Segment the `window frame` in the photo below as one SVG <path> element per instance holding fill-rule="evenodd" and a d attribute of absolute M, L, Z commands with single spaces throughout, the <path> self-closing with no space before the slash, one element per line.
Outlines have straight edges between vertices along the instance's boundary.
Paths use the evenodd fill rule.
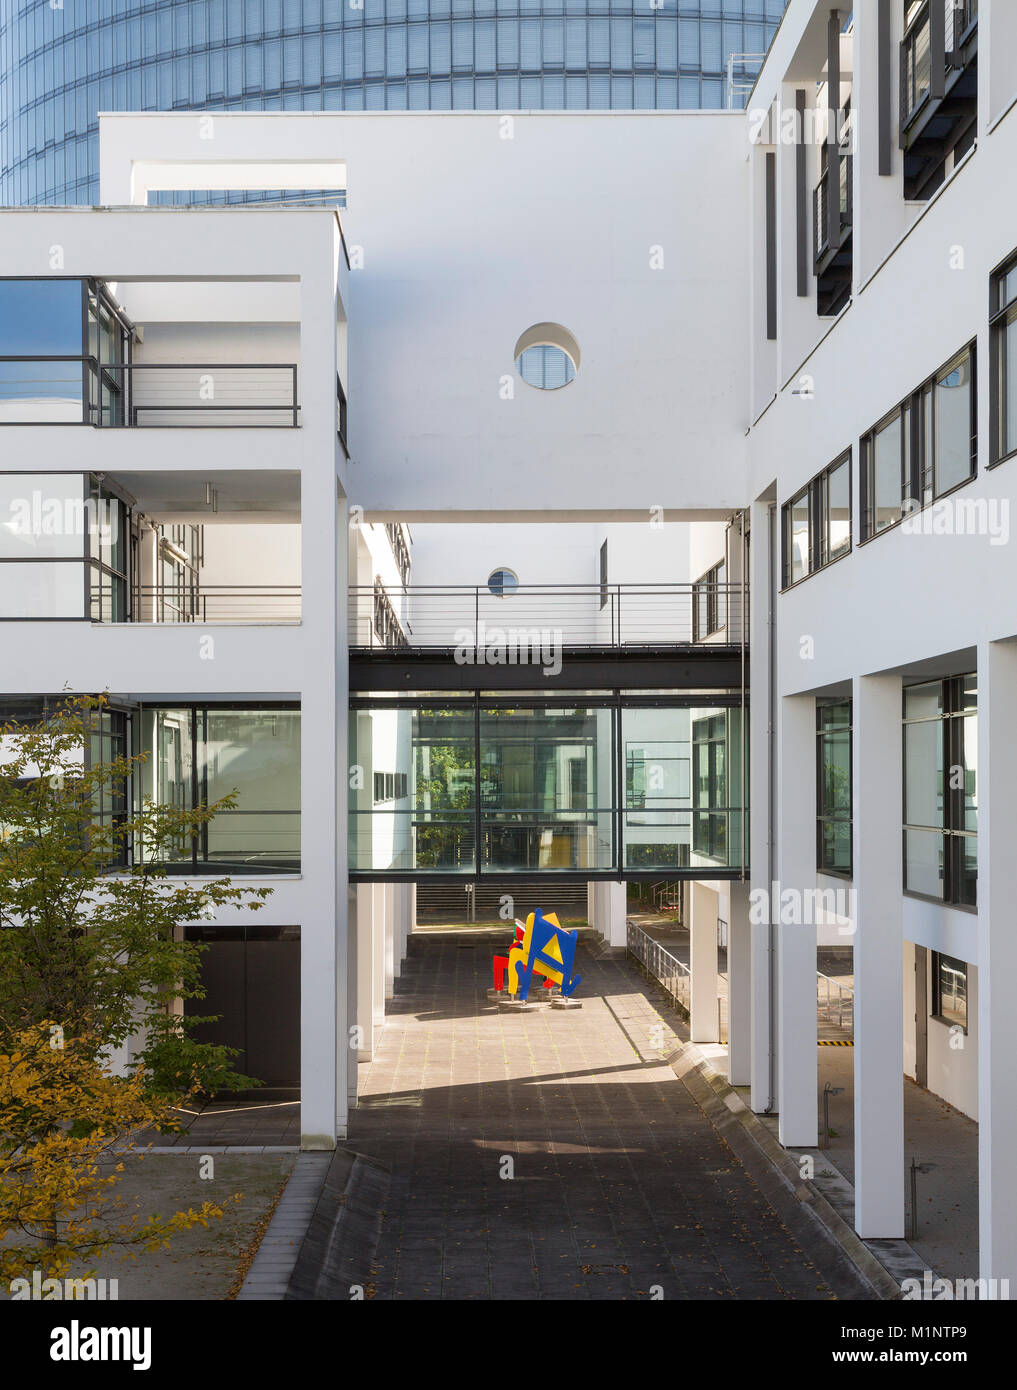
<path fill-rule="evenodd" d="M 848 880 L 853 879 L 853 721 L 852 698 L 848 696 L 817 700 L 816 717 L 816 869 L 818 873 Z M 826 811 L 824 803 L 824 741 L 830 734 L 840 734 L 846 732 L 848 737 L 848 759 L 849 771 L 847 816 Z M 831 822 L 847 824 L 849 829 L 848 842 L 848 865 L 846 869 L 828 867 L 823 861 L 824 839 L 824 827 Z M 822 711 L 835 705 L 847 706 L 848 718 L 846 726 L 823 727 Z"/>
<path fill-rule="evenodd" d="M 970 832 L 965 825 L 965 787 L 953 788 L 948 785 L 947 774 L 952 767 L 959 766 L 969 772 L 963 757 L 963 726 L 965 718 L 978 715 L 977 672 L 966 672 L 941 680 L 911 682 L 902 689 L 902 892 L 904 896 L 974 914 L 978 912 L 978 876 L 976 859 L 974 902 L 964 902 L 957 895 L 959 872 L 956 852 L 968 838 L 977 841 L 980 832 L 977 823 L 978 769 L 975 765 L 975 808 L 976 828 Z M 942 802 L 942 824 L 938 826 L 921 824 L 908 818 L 907 793 L 907 732 L 909 727 L 930 723 L 937 724 L 944 782 L 940 792 Z M 943 896 L 924 893 L 907 885 L 907 834 L 909 830 L 938 833 L 941 843 Z M 907 693 L 909 689 L 932 684 L 940 686 L 940 713 L 934 716 L 907 719 Z M 964 704 L 964 682 L 969 679 L 976 681 L 974 706 Z"/>
<path fill-rule="evenodd" d="M 853 448 L 850 446 L 816 474 L 781 506 L 781 591 L 785 592 L 804 582 L 818 572 L 848 557 L 854 547 L 853 464 Z M 847 469 L 848 503 L 848 544 L 837 555 L 831 555 L 829 502 L 829 480 L 836 471 L 845 465 Z M 791 575 L 792 536 L 791 527 L 794 508 L 803 497 L 807 498 L 809 550 L 809 562 L 805 573 L 796 578 Z"/>
<path fill-rule="evenodd" d="M 1006 369 L 1005 344 L 1005 332 L 1009 321 L 1017 320 L 1017 284 L 1010 299 L 1001 303 L 999 297 L 1003 282 L 1010 273 L 1017 273 L 1017 249 L 990 271 L 989 291 L 990 401 L 990 456 L 986 468 L 993 468 L 1017 455 L 1017 445 L 1003 453 L 1002 445 L 1006 432 L 1006 392 L 1003 388 L 1002 376 Z M 1017 361 L 1012 368 L 1017 372 Z"/>
<path fill-rule="evenodd" d="M 931 953 L 931 992 L 930 1017 L 950 1028 L 959 1027 L 968 1035 L 969 1007 L 969 963 L 934 949 Z M 964 1023 L 944 1015 L 941 1008 L 942 994 L 940 971 L 940 965 L 944 960 L 962 968 L 965 982 L 964 991 Z"/>
<path fill-rule="evenodd" d="M 898 527 L 907 516 L 917 514 L 971 482 L 978 475 L 978 420 L 977 339 L 971 339 L 866 431 L 859 440 L 860 468 L 860 545 L 865 545 Z M 938 492 L 936 486 L 937 445 L 934 410 L 931 442 L 928 435 L 924 405 L 927 395 L 934 395 L 937 385 L 966 359 L 969 366 L 969 471 L 965 477 Z M 874 440 L 898 417 L 901 423 L 900 464 L 900 502 L 897 517 L 883 526 L 874 530 Z M 904 504 L 907 500 L 914 504 L 905 511 Z M 926 483 L 930 494 L 926 501 Z"/>
<path fill-rule="evenodd" d="M 724 631 L 727 625 L 727 581 L 721 578 L 721 573 L 726 571 L 726 556 L 709 568 L 692 586 L 692 639 L 694 643 L 703 641 L 719 632 Z M 705 599 L 705 631 L 701 627 L 699 612 L 701 598 Z"/>

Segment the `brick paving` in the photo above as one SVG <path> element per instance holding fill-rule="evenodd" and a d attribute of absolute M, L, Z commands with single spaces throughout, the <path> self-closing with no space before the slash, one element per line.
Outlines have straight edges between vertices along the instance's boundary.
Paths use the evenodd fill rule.
<path fill-rule="evenodd" d="M 579 948 L 581 1010 L 506 1015 L 484 997 L 491 975 L 492 944 L 453 933 L 415 938 L 373 1062 L 361 1066 L 361 1106 L 352 1119 L 350 1146 L 392 1166 L 392 1181 L 370 1288 L 378 1299 L 831 1299 L 832 1291 L 665 1060 L 678 1044 L 677 1019 L 652 1001 L 650 987 L 625 962 Z M 500 1177 L 508 1158 L 515 1167 L 512 1179 Z"/>

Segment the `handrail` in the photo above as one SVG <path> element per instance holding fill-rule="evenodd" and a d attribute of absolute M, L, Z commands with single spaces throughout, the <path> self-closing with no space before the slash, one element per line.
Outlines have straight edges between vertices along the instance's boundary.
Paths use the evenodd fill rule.
<path fill-rule="evenodd" d="M 398 645 L 445 650 L 501 639 L 491 635 L 504 632 L 513 640 L 549 643 L 561 648 L 582 647 L 655 650 L 680 645 L 703 650 L 717 648 L 719 656 L 743 645 L 748 594 L 742 582 L 715 586 L 725 596 L 726 630 L 724 641 L 698 642 L 694 621 L 697 585 L 690 583 L 644 583 L 603 585 L 594 583 L 522 584 L 500 595 L 484 585 L 440 584 L 406 584 L 394 588 L 388 600 L 396 609 L 400 635 L 407 637 Z M 349 586 L 351 647 L 372 647 L 376 637 L 371 623 L 379 597 L 377 584 Z"/>
<path fill-rule="evenodd" d="M 643 967 L 648 976 L 652 976 L 661 986 L 679 1010 L 688 1015 L 691 1001 L 691 971 L 688 967 L 646 932 L 627 918 L 626 923 L 626 949 Z"/>
<path fill-rule="evenodd" d="M 836 1021 L 838 1027 L 845 1027 L 844 1017 L 846 1001 L 849 1006 L 850 1017 L 848 1026 L 853 1027 L 853 987 L 817 971 L 817 1010 L 823 1006 L 820 981 L 824 983 L 826 988 L 825 1011 L 830 1024 Z M 837 991 L 836 1004 L 831 1002 L 831 987 Z M 835 1021 L 833 1015 L 835 1007 L 837 1016 Z"/>

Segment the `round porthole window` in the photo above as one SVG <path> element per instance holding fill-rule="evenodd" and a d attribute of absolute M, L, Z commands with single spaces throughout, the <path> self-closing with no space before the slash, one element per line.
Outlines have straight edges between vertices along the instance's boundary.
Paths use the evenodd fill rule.
<path fill-rule="evenodd" d="M 487 585 L 490 592 L 497 597 L 505 597 L 514 592 L 518 587 L 518 578 L 514 572 L 505 568 L 499 568 L 492 572 L 488 578 Z"/>
<path fill-rule="evenodd" d="M 517 370 L 524 381 L 529 385 L 542 390 L 555 390 L 567 385 L 574 380 L 580 364 L 580 351 L 577 341 L 571 333 L 559 324 L 547 322 L 534 325 L 521 335 L 515 346 L 514 355 Z"/>

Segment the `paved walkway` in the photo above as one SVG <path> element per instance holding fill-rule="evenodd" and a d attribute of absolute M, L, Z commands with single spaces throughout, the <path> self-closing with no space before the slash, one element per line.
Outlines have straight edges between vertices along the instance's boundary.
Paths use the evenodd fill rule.
<path fill-rule="evenodd" d="M 651 988 L 623 961 L 579 950 L 582 1010 L 506 1015 L 484 997 L 490 981 L 492 944 L 460 932 L 416 937 L 374 1061 L 361 1067 L 362 1106 L 353 1117 L 350 1146 L 390 1164 L 393 1176 L 371 1289 L 374 1298 L 448 1299 L 830 1299 L 831 1290 L 665 1060 L 677 1045 L 674 1017 L 651 1003 Z"/>

